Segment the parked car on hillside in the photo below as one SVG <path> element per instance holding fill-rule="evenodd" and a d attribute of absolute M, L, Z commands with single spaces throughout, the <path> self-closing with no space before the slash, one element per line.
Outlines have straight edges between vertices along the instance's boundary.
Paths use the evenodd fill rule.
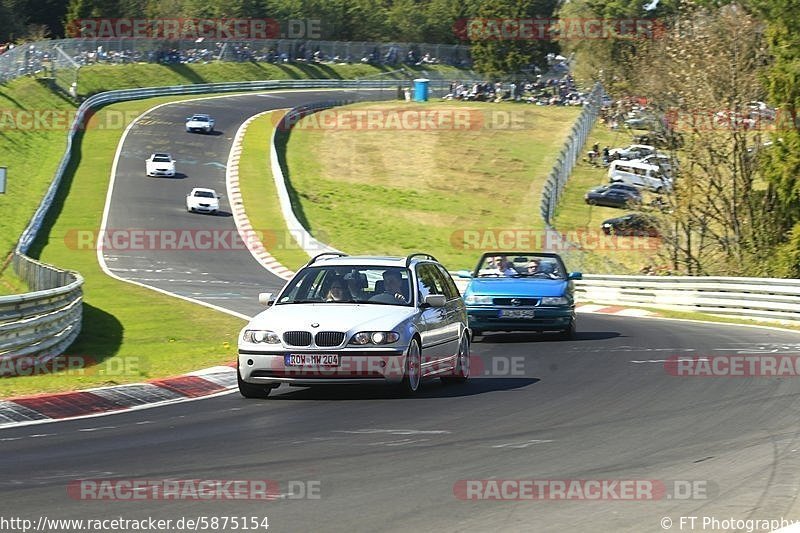
<path fill-rule="evenodd" d="M 634 213 L 606 220 L 601 225 L 602 231 L 607 235 L 659 237 L 660 233 L 657 222 L 653 218 L 643 214 Z"/>
<path fill-rule="evenodd" d="M 596 188 L 589 191 L 585 194 L 585 202 L 590 205 L 594 205 L 621 208 L 630 208 L 641 203 L 642 199 L 641 194 L 635 187 L 631 187 L 634 190 L 615 188 L 609 186 Z"/>

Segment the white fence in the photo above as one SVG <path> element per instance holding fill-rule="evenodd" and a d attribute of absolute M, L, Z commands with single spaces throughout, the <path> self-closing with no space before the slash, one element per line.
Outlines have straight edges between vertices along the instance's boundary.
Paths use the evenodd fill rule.
<path fill-rule="evenodd" d="M 626 304 L 681 311 L 689 311 L 763 319 L 784 320 L 800 320 L 800 280 L 771 278 L 702 277 L 680 276 L 633 276 L 585 275 L 583 280 L 576 281 L 576 299 L 608 304 Z"/>
<path fill-rule="evenodd" d="M 571 174 L 573 168 L 599 113 L 604 92 L 601 83 L 597 82 L 591 91 L 588 100 L 579 117 L 574 124 L 560 152 L 557 160 L 544 184 L 540 208 L 541 215 L 547 225 L 550 225 L 563 190 Z"/>

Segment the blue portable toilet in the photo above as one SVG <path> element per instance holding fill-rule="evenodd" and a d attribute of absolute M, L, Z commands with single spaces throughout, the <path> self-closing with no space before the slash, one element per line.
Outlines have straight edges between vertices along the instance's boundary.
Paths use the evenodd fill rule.
<path fill-rule="evenodd" d="M 414 79 L 414 101 L 419 102 L 423 102 L 428 101 L 429 85 L 429 79 L 422 78 L 418 79 Z"/>

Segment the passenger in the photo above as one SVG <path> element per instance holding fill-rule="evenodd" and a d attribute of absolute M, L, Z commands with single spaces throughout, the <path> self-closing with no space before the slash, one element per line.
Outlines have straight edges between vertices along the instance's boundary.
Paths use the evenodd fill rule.
<path fill-rule="evenodd" d="M 533 259 L 528 262 L 527 267 L 527 272 L 525 272 L 529 275 L 532 275 L 538 272 L 539 266 L 539 262 L 535 259 Z"/>
<path fill-rule="evenodd" d="M 503 275 L 508 277 L 515 276 L 519 275 L 519 273 L 514 266 L 513 262 L 509 260 L 506 260 L 503 265 L 502 268 Z"/>
<path fill-rule="evenodd" d="M 361 274 L 357 271 L 353 271 L 345 275 L 345 280 L 347 283 L 349 291 L 353 299 L 360 301 L 366 300 L 367 297 L 364 291 L 364 286 L 365 280 L 362 281 Z"/>
<path fill-rule="evenodd" d="M 349 292 L 345 286 L 344 280 L 339 279 L 334 280 L 329 289 L 326 301 L 347 301 L 351 300 Z"/>

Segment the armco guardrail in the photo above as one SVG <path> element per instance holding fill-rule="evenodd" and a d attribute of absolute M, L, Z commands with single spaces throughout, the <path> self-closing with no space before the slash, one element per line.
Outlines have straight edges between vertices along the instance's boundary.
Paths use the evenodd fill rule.
<path fill-rule="evenodd" d="M 75 133 L 80 130 L 88 111 L 99 106 L 116 102 L 159 96 L 294 88 L 353 89 L 395 89 L 398 82 L 394 80 L 270 80 L 264 81 L 205 84 L 110 91 L 90 97 L 79 107 L 67 137 L 67 145 L 53 180 L 37 210 L 20 238 L 13 259 L 13 268 L 34 292 L 20 295 L 0 297 L 0 369 L 7 368 L 2 365 L 22 357 L 29 361 L 41 364 L 63 352 L 77 336 L 80 331 L 82 316 L 82 290 L 83 278 L 77 273 L 65 271 L 39 262 L 25 256 L 36 236 L 54 199 L 70 160 Z M 15 365 L 8 368 L 19 368 Z"/>
<path fill-rule="evenodd" d="M 16 251 L 12 260 L 14 270 L 35 292 L 18 295 L 0 297 L 0 376 L 24 373 L 35 363 L 41 364 L 63 352 L 75 339 L 80 332 L 82 315 L 82 290 L 83 278 L 77 273 L 58 269 L 31 259 Z"/>
<path fill-rule="evenodd" d="M 570 176 L 575 163 L 598 116 L 604 91 L 599 81 L 591 91 L 588 100 L 579 117 L 574 124 L 544 185 L 540 207 L 541 215 L 547 225 L 551 223 L 559 199 Z"/>
<path fill-rule="evenodd" d="M 280 154 L 276 144 L 276 137 L 282 133 L 282 127 L 275 127 L 270 144 L 270 164 L 283 217 L 288 229 L 298 243 L 310 257 L 320 253 L 331 252 L 335 253 L 340 251 L 314 238 L 298 219 L 293 210 L 287 184 L 287 180 L 284 174 L 282 161 L 285 165 L 285 154 Z M 281 120 L 286 129 L 290 128 L 304 116 L 318 111 L 347 103 L 348 102 L 321 102 L 314 104 L 301 106 L 290 109 Z"/>
<path fill-rule="evenodd" d="M 766 319 L 791 320 L 800 320 L 800 280 L 771 278 L 703 277 L 679 276 L 633 276 L 585 275 L 584 279 L 576 282 L 576 297 L 583 301 L 614 304 L 634 304 L 657 308 Z"/>

